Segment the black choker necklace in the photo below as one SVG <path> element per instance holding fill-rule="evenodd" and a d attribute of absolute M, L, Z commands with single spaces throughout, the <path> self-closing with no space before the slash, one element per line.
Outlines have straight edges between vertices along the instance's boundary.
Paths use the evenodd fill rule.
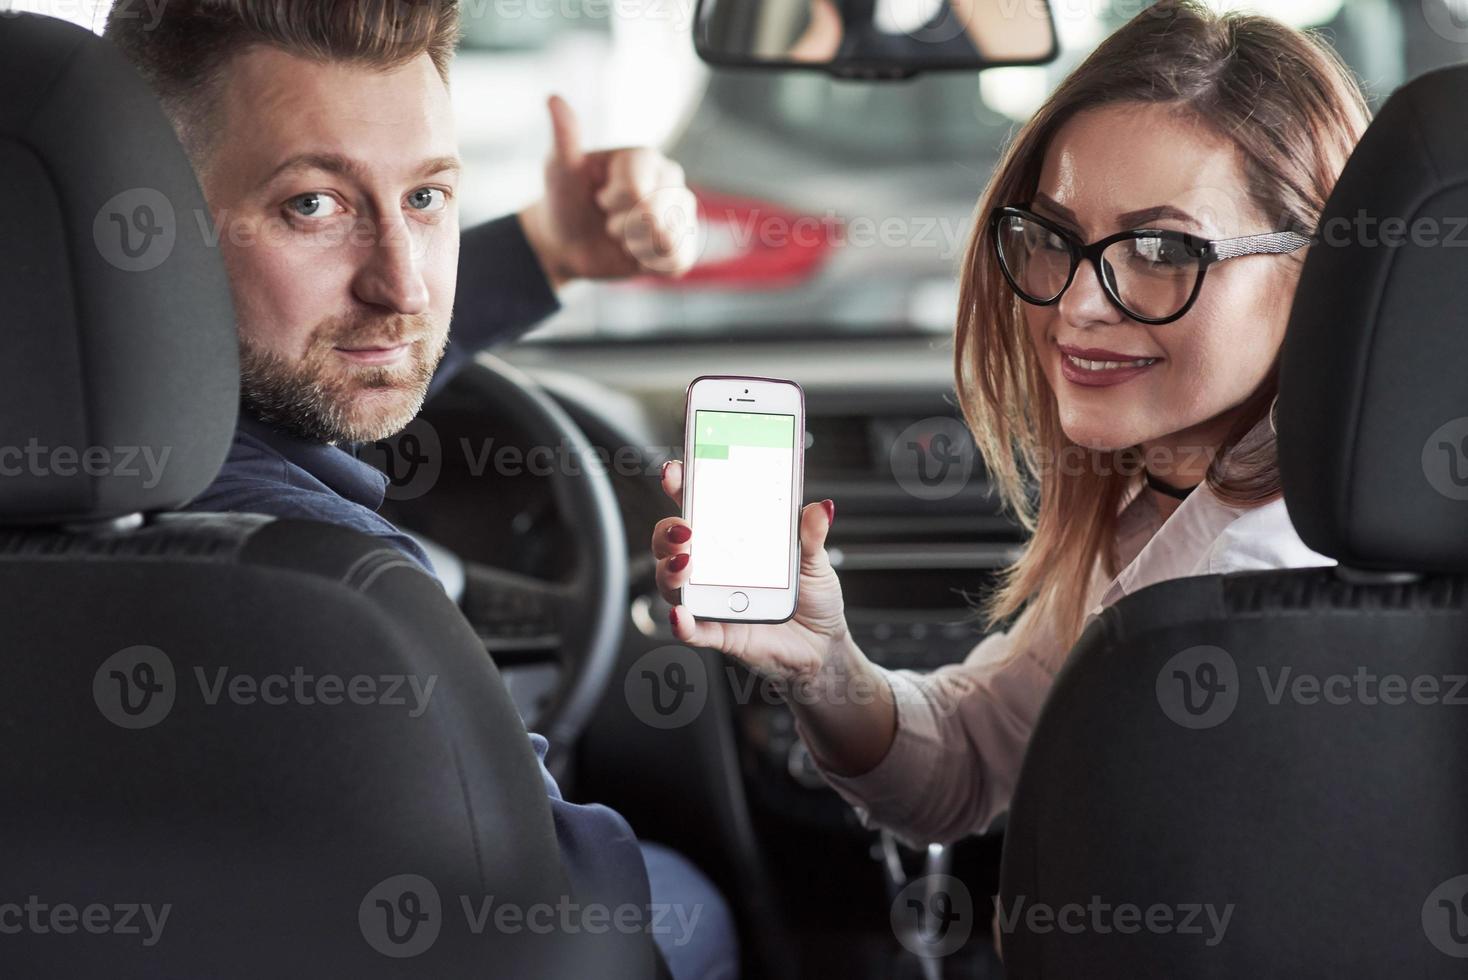
<path fill-rule="evenodd" d="M 1163 482 L 1147 471 L 1146 478 L 1148 486 L 1160 493 L 1178 500 L 1186 500 L 1195 488 L 1177 488 Z"/>

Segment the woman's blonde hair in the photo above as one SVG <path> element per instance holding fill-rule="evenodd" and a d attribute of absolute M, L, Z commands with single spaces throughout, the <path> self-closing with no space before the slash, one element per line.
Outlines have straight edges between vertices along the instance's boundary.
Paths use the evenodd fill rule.
<path fill-rule="evenodd" d="M 1139 14 L 1100 45 L 1059 87 L 1013 138 L 981 199 L 964 261 L 955 347 L 956 380 L 962 408 L 1002 500 L 1032 535 L 1020 559 L 1007 570 L 985 606 L 991 627 L 1031 604 L 1030 623 L 1047 622 L 1067 650 L 1080 633 L 1097 562 L 1109 578 L 1119 573 L 1116 537 L 1119 508 L 1143 475 L 1140 446 L 1114 451 L 1087 450 L 1069 441 L 1061 430 L 1056 402 L 1027 333 L 1021 304 L 1003 278 L 993 253 L 988 217 L 994 207 L 1029 202 L 1036 193 L 1046 151 L 1060 127 L 1084 110 L 1123 102 L 1172 105 L 1235 144 L 1243 155 L 1252 202 L 1281 229 L 1313 234 L 1329 193 L 1370 118 L 1365 101 L 1354 78 L 1325 41 L 1260 15 L 1216 14 L 1200 3 L 1163 1 Z M 1269 411 L 1277 388 L 1277 361 L 1214 457 L 1205 480 L 1216 495 L 1235 506 L 1258 506 L 1281 494 L 1274 438 L 1239 443 Z M 1038 508 L 1029 495 L 1038 486 Z"/>

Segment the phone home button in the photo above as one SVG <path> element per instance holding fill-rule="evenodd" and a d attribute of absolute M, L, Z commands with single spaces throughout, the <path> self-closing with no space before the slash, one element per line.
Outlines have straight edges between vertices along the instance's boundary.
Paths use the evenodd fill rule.
<path fill-rule="evenodd" d="M 744 592 L 734 592 L 729 597 L 729 605 L 731 610 L 736 613 L 741 613 L 748 609 L 749 605 L 749 598 Z"/>

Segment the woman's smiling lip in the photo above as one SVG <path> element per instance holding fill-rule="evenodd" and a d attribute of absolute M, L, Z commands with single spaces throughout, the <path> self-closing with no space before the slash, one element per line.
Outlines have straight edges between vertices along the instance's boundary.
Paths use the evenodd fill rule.
<path fill-rule="evenodd" d="M 1060 344 L 1059 348 L 1062 375 L 1074 384 L 1086 387 L 1108 387 L 1121 384 L 1136 378 L 1161 362 L 1162 358 L 1132 354 L 1097 348 L 1082 348 Z"/>

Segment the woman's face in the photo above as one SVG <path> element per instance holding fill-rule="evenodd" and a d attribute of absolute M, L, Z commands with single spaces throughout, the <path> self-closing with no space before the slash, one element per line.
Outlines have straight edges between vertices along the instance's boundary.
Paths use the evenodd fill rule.
<path fill-rule="evenodd" d="M 1181 320 L 1157 327 L 1132 321 L 1106 298 L 1092 263 L 1083 261 L 1070 288 L 1055 306 L 1024 306 L 1029 333 L 1056 399 L 1063 430 L 1072 441 L 1090 448 L 1108 450 L 1137 446 L 1175 450 L 1178 469 L 1202 475 L 1188 460 L 1216 448 L 1234 421 L 1234 413 L 1265 379 L 1283 339 L 1299 264 L 1287 256 L 1247 256 L 1211 266 L 1196 304 Z M 1236 147 L 1204 127 L 1164 106 L 1129 103 L 1084 111 L 1058 130 L 1045 160 L 1032 208 L 1090 243 L 1121 231 L 1143 228 L 1175 229 L 1214 240 L 1276 231 L 1249 198 L 1242 156 Z M 1145 362 L 1141 369 L 1096 369 L 1096 362 Z"/>

